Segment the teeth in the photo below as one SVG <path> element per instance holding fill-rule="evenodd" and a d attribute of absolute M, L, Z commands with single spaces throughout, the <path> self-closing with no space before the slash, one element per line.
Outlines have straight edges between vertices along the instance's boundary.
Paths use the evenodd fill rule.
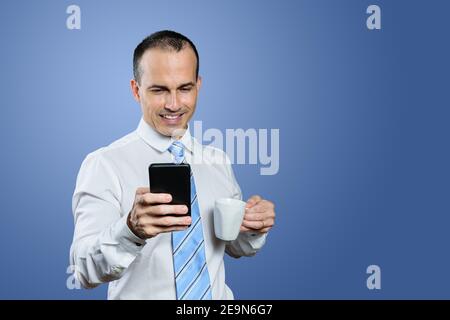
<path fill-rule="evenodd" d="M 181 116 L 182 115 L 164 115 L 163 117 L 167 119 L 175 119 Z"/>

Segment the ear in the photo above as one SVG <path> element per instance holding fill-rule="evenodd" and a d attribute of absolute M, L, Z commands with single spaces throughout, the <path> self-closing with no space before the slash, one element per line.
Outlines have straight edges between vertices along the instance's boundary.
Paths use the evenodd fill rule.
<path fill-rule="evenodd" d="M 197 91 L 201 91 L 200 90 L 202 84 L 202 80 L 201 76 L 198 76 L 197 82 L 196 83 Z"/>
<path fill-rule="evenodd" d="M 134 79 L 133 78 L 130 82 L 130 86 L 131 86 L 132 93 L 135 99 L 138 103 L 140 103 L 140 99 L 139 86 L 136 80 Z"/>

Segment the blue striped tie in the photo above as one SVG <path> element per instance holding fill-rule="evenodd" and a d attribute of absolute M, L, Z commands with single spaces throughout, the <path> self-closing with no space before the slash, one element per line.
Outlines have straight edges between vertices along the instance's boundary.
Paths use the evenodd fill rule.
<path fill-rule="evenodd" d="M 183 231 L 172 232 L 172 246 L 176 288 L 176 295 L 178 300 L 193 300 L 212 299 L 209 275 L 206 263 L 205 250 L 201 219 L 194 179 L 191 170 L 191 213 L 192 223 L 190 227 Z M 180 163 L 184 161 L 184 147 L 181 142 L 176 141 L 169 147 L 169 151 L 173 154 L 176 163 Z"/>

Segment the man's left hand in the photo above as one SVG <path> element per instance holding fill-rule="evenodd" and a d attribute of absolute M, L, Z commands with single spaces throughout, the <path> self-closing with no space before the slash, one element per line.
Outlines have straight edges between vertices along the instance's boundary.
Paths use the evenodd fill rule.
<path fill-rule="evenodd" d="M 244 218 L 240 230 L 242 232 L 247 232 L 266 233 L 274 226 L 275 216 L 274 205 L 272 202 L 262 199 L 259 195 L 254 195 L 247 201 Z"/>

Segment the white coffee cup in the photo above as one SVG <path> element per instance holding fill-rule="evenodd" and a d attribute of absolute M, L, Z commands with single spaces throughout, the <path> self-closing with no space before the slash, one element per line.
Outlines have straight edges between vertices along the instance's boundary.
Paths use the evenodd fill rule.
<path fill-rule="evenodd" d="M 245 211 L 245 207 L 246 203 L 243 201 L 231 198 L 222 198 L 215 201 L 214 216 L 214 227 L 215 233 L 217 238 L 227 241 L 231 241 L 236 239 L 239 233 L 240 229 L 243 219 Z"/>

